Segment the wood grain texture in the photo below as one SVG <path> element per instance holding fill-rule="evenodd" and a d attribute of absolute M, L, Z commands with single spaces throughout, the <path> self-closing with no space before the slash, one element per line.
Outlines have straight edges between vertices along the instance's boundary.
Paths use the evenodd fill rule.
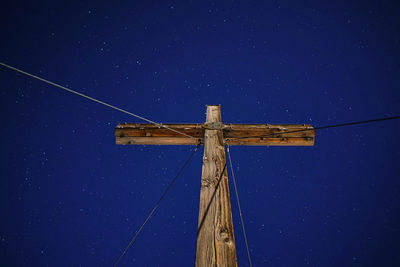
<path fill-rule="evenodd" d="M 116 138 L 116 144 L 123 145 L 197 145 L 199 141 L 198 139 L 188 138 L 165 137 L 136 137 L 138 138 L 130 137 L 120 137 Z"/>
<path fill-rule="evenodd" d="M 237 266 L 236 252 L 235 245 L 230 202 L 229 189 L 227 176 L 223 135 L 222 130 L 214 130 L 206 129 L 204 137 L 204 149 L 201 183 L 198 226 L 195 266 L 198 267 L 221 266 Z M 220 106 L 207 106 L 207 123 L 221 121 L 220 110 Z"/>
<path fill-rule="evenodd" d="M 155 145 L 196 145 L 200 142 L 204 142 L 204 134 L 206 130 L 222 130 L 224 143 L 232 145 L 269 146 L 310 146 L 314 145 L 315 133 L 311 125 L 273 124 L 223 124 L 220 122 L 207 122 L 203 124 L 163 124 L 169 127 L 196 138 L 190 138 L 167 129 L 151 124 L 119 124 L 115 129 L 116 143 L 124 145 L 130 144 Z"/>
<path fill-rule="evenodd" d="M 258 146 L 313 146 L 314 144 L 314 139 L 310 139 L 294 137 L 284 137 L 280 138 L 247 138 L 243 139 L 235 138 L 229 138 L 225 139 L 225 143 L 231 145 L 231 146 L 235 145 Z"/>
<path fill-rule="evenodd" d="M 224 124 L 223 131 L 224 137 L 226 144 L 233 145 L 269 146 L 314 146 L 315 132 L 311 125 L 276 124 Z"/>
<path fill-rule="evenodd" d="M 201 124 L 165 124 L 165 126 L 196 138 L 191 138 L 162 127 L 157 126 L 153 124 L 130 124 L 126 123 L 124 124 L 119 124 L 115 129 L 116 144 L 127 145 L 196 145 L 203 140 L 204 130 Z"/>

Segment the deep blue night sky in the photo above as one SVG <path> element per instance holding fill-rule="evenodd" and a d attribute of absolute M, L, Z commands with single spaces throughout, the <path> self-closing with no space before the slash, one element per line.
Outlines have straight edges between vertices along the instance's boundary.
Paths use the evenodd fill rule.
<path fill-rule="evenodd" d="M 307 123 L 318 126 L 390 116 L 400 115 L 400 7 L 393 1 L 190 1 L 138 1 L 106 3 L 81 1 L 8 1 L 0 4 L 0 61 L 9 64 L 161 123 L 204 123 L 206 104 L 221 104 L 223 123 Z M 1 145 L 0 192 L 0 266 L 111 266 L 188 156 L 193 146 L 119 146 L 115 145 L 114 128 L 119 122 L 142 122 L 137 119 L 1 67 L 0 71 Z M 400 266 L 400 121 L 388 121 L 371 124 L 317 131 L 315 147 L 231 147 L 231 153 L 240 194 L 250 251 L 254 266 Z M 193 266 L 194 262 L 202 154 L 201 148 L 118 266 Z M 232 186 L 231 195 L 238 265 L 248 266 L 245 248 Z"/>

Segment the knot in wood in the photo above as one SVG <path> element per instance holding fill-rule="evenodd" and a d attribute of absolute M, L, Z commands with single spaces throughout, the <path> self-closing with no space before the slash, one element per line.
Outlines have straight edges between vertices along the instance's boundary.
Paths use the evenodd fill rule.
<path fill-rule="evenodd" d="M 215 179 L 214 179 L 210 177 L 207 177 L 201 180 L 201 186 L 204 187 L 215 187 L 216 183 L 215 184 Z"/>
<path fill-rule="evenodd" d="M 232 240 L 231 235 L 229 230 L 225 228 L 221 228 L 218 233 L 217 238 L 217 239 L 222 241 L 227 244 L 232 244 Z"/>

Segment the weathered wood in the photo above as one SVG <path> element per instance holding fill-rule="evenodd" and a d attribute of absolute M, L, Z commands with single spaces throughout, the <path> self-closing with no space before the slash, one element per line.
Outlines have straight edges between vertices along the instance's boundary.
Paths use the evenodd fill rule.
<path fill-rule="evenodd" d="M 226 144 L 233 145 L 272 146 L 310 146 L 314 145 L 315 133 L 311 125 L 300 125 L 278 124 L 274 125 L 268 124 L 225 124 L 223 128 L 224 139 Z"/>
<path fill-rule="evenodd" d="M 197 145 L 199 141 L 198 140 L 198 139 L 189 138 L 161 137 L 142 137 L 138 138 L 126 137 L 120 137 L 116 139 L 116 144 L 123 145 Z"/>
<path fill-rule="evenodd" d="M 164 124 L 168 127 L 179 131 L 196 138 L 190 138 L 165 128 L 160 127 L 152 124 L 119 124 L 115 129 L 116 143 L 124 145 L 129 144 L 145 144 L 149 145 L 153 144 L 162 145 L 195 145 L 203 141 L 205 129 L 209 129 L 222 130 L 225 143 L 231 145 L 273 146 L 310 146 L 314 145 L 315 133 L 311 125 L 267 124 L 223 124 L 220 122 L 206 123 L 202 124 Z"/>
<path fill-rule="evenodd" d="M 204 129 L 201 124 L 164 124 L 170 128 L 196 138 L 191 138 L 175 132 L 168 129 L 151 124 L 119 124 L 115 129 L 116 144 L 126 145 L 130 144 L 143 145 L 196 145 L 203 139 L 204 133 Z"/>
<path fill-rule="evenodd" d="M 228 182 L 227 176 L 223 136 L 222 130 L 206 129 L 204 135 L 204 150 L 202 171 L 200 197 L 197 240 L 195 265 L 196 267 L 225 266 L 237 266 L 236 254 L 233 229 Z M 207 110 L 206 123 L 221 122 L 220 106 L 207 106 Z"/>
<path fill-rule="evenodd" d="M 174 132 L 166 128 L 152 124 L 130 124 L 127 123 L 123 124 L 118 124 L 115 130 L 115 137 L 126 137 L 130 136 L 137 137 L 145 137 L 153 136 L 162 137 L 160 136 L 167 137 L 175 137 L 186 138 L 186 137 L 176 132 Z M 202 124 L 162 124 L 167 127 L 197 138 L 202 138 L 204 134 L 204 129 Z"/>
<path fill-rule="evenodd" d="M 314 139 L 303 138 L 295 137 L 289 137 L 287 138 L 284 137 L 280 138 L 244 138 L 246 139 L 231 138 L 225 139 L 225 143 L 230 145 L 234 145 L 259 146 L 313 146 L 314 144 Z"/>

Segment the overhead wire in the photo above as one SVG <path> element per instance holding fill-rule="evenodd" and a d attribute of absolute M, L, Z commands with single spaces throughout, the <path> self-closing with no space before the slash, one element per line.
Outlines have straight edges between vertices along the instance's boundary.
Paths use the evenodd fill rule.
<path fill-rule="evenodd" d="M 4 63 L 0 62 L 0 65 L 4 67 L 17 72 L 38 80 L 61 89 L 80 96 L 95 102 L 137 118 L 160 127 L 164 128 L 184 136 L 197 139 L 196 137 L 187 134 L 177 130 L 171 128 L 161 123 L 158 123 L 141 116 L 99 100 L 63 86 L 40 77 L 24 71 Z M 361 124 L 383 121 L 387 120 L 400 119 L 400 116 L 390 116 L 392 117 L 387 117 L 375 119 L 360 121 L 337 124 L 305 129 L 284 132 L 268 134 L 268 135 L 253 136 L 243 137 L 237 137 L 237 139 L 258 138 L 267 137 L 271 137 L 289 133 L 294 133 L 315 130 L 319 130 L 323 129 L 340 127 Z"/>
<path fill-rule="evenodd" d="M 386 117 L 374 119 L 359 121 L 343 123 L 330 125 L 323 126 L 312 128 L 312 127 L 304 129 L 290 131 L 286 131 L 264 135 L 253 136 L 239 137 L 234 137 L 237 139 L 261 138 L 280 136 L 284 134 L 295 133 L 308 131 L 312 131 L 324 129 L 341 127 L 355 125 L 364 124 L 383 121 L 390 120 L 400 119 L 400 116 L 389 116 L 391 117 Z"/>
<path fill-rule="evenodd" d="M 180 169 L 177 174 L 171 181 L 163 193 L 160 198 L 156 203 L 146 218 L 133 236 L 128 244 L 120 255 L 119 257 L 113 265 L 115 267 L 120 261 L 126 252 L 133 243 L 145 225 L 152 216 L 165 196 L 179 177 L 183 170 L 187 165 L 188 164 L 195 153 L 201 145 L 199 143 L 189 156 Z"/>
<path fill-rule="evenodd" d="M 227 152 L 231 170 L 233 183 L 236 197 L 239 212 L 242 228 L 243 234 L 245 242 L 246 249 L 248 258 L 249 266 L 252 267 L 251 257 L 250 255 L 248 243 L 244 223 L 240 202 L 237 188 L 236 181 L 233 169 L 230 152 L 229 145 L 227 145 Z"/>
<path fill-rule="evenodd" d="M 85 98 L 95 102 L 106 106 L 115 110 L 119 111 L 137 118 L 147 122 L 169 130 L 184 136 L 191 138 L 197 138 L 189 135 L 180 131 L 173 129 L 160 123 L 158 123 L 138 115 L 104 102 L 76 91 L 63 86 L 45 79 L 27 72 L 1 62 L 0 61 L 0 65 L 9 69 L 25 75 L 43 82 L 69 92 Z"/>

